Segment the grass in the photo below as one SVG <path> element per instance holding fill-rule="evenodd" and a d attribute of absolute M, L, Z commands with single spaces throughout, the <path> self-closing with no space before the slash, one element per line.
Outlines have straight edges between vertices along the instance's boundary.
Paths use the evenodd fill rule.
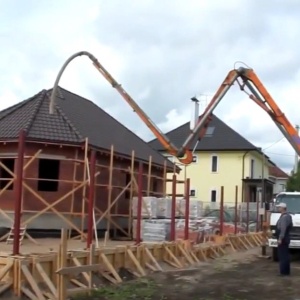
<path fill-rule="evenodd" d="M 80 300 L 82 299 L 99 300 L 133 300 L 137 299 L 142 300 L 148 300 L 155 299 L 160 300 L 167 299 L 163 296 L 155 297 L 155 293 L 158 287 L 152 280 L 143 278 L 143 279 L 132 281 L 121 285 L 115 286 L 116 285 L 105 286 L 98 289 L 92 291 L 90 296 L 84 295 L 79 296 L 74 299 Z"/>

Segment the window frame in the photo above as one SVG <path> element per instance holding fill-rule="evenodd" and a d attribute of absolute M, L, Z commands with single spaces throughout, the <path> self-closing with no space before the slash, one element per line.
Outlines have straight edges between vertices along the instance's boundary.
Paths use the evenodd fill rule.
<path fill-rule="evenodd" d="M 194 198 L 197 197 L 197 190 L 194 188 L 190 188 L 190 195 L 189 196 Z M 192 191 L 194 191 L 194 195 L 192 195 Z"/>
<path fill-rule="evenodd" d="M 216 154 L 212 154 L 211 157 L 211 167 L 210 165 L 211 169 L 211 173 L 218 173 L 219 169 L 219 156 Z M 214 170 L 213 166 L 214 158 L 216 158 L 216 170 Z"/>
<path fill-rule="evenodd" d="M 210 203 L 217 203 L 218 201 L 217 202 L 218 196 L 218 190 L 216 188 L 212 188 L 210 191 Z M 212 201 L 213 198 L 212 195 L 213 192 L 215 192 L 215 201 Z"/>

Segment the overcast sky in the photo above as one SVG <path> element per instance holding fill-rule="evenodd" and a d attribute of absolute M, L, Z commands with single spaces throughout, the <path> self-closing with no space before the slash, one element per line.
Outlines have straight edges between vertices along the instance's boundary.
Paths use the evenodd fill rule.
<path fill-rule="evenodd" d="M 163 131 L 168 131 L 190 120 L 192 106 L 189 99 L 195 95 L 202 95 L 201 107 L 212 96 L 236 61 L 242 61 L 253 68 L 272 96 L 293 125 L 300 123 L 300 17 L 300 6 L 297 0 L 268 1 L 234 0 L 180 0 L 112 0 L 108 1 L 92 0 L 65 0 L 61 1 L 29 0 L 0 0 L 0 42 L 1 47 L 0 68 L 0 110 L 29 97 L 43 89 L 51 88 L 61 66 L 70 55 L 81 50 L 86 50 L 94 54 L 142 107 Z M 268 116 L 242 92 L 235 85 L 215 111 L 216 115 L 258 147 L 267 148 L 266 152 L 274 162 L 287 171 L 291 171 L 294 161 L 294 151 L 285 139 L 269 147 L 282 138 L 281 133 Z M 122 99 L 97 72 L 87 58 L 81 57 L 72 63 L 64 74 L 60 84 L 64 88 L 89 98 L 145 140 L 151 140 L 152 134 Z"/>

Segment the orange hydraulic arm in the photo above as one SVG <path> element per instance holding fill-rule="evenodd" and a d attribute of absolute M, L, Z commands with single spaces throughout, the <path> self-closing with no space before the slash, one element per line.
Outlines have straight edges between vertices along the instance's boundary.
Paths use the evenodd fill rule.
<path fill-rule="evenodd" d="M 241 90 L 245 91 L 245 86 L 250 90 L 249 97 L 268 113 L 278 127 L 300 156 L 300 140 L 296 131 L 283 114 L 255 74 L 251 69 L 241 68 L 230 71 L 198 122 L 185 141 L 181 148 L 176 147 L 169 139 L 155 124 L 133 99 L 111 75 L 90 52 L 82 51 L 71 56 L 63 65 L 56 79 L 52 92 L 50 102 L 50 114 L 54 113 L 55 98 L 57 91 L 59 81 L 64 71 L 70 62 L 77 57 L 84 55 L 90 58 L 96 68 L 119 93 L 138 115 L 141 119 L 150 129 L 169 154 L 177 157 L 182 164 L 190 164 L 193 157 L 190 144 L 194 140 L 196 136 L 200 139 L 204 136 L 208 125 L 211 119 L 211 115 L 213 111 L 235 81 L 239 84 Z"/>
<path fill-rule="evenodd" d="M 58 84 L 61 77 L 64 71 L 70 62 L 77 57 L 84 55 L 90 58 L 96 68 L 119 93 L 138 115 L 142 120 L 149 128 L 164 147 L 169 154 L 178 157 L 178 153 L 181 153 L 179 160 L 183 163 L 187 164 L 192 162 L 192 152 L 188 150 L 184 152 L 180 151 L 169 139 L 155 124 L 150 118 L 139 106 L 133 99 L 112 76 L 99 62 L 92 54 L 86 51 L 81 51 L 71 56 L 64 64 L 60 70 L 57 76 L 52 92 L 50 100 L 50 114 L 54 114 L 55 96 L 57 93 Z"/>
<path fill-rule="evenodd" d="M 277 126 L 293 147 L 296 152 L 300 155 L 300 139 L 296 130 L 291 124 L 266 89 L 253 70 L 248 68 L 240 67 L 239 69 L 235 69 L 229 72 L 227 76 L 209 104 L 195 127 L 186 140 L 181 150 L 184 152 L 189 148 L 189 144 L 200 131 L 202 128 L 206 127 L 211 114 L 233 84 L 237 82 L 241 90 L 246 92 L 252 100 L 267 112 Z M 248 88 L 249 92 L 244 89 Z"/>

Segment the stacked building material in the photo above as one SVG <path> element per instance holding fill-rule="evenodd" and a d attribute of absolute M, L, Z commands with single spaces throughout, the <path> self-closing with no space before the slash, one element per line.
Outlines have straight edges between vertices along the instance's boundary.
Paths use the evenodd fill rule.
<path fill-rule="evenodd" d="M 143 197 L 142 202 L 142 214 L 141 212 L 142 218 L 156 218 L 157 216 L 157 198 L 155 197 Z M 135 219 L 137 217 L 137 213 L 138 197 L 133 197 L 132 202 L 132 214 Z"/>
<path fill-rule="evenodd" d="M 143 197 L 142 202 L 141 238 L 144 241 L 164 241 L 169 240 L 170 234 L 170 230 L 172 206 L 172 198 Z M 176 231 L 178 231 L 177 237 L 182 239 L 183 229 L 182 224 L 184 224 L 185 212 L 185 206 L 186 204 L 185 199 L 176 199 L 175 220 Z M 203 212 L 203 203 L 200 201 L 191 200 L 190 203 L 190 233 L 195 232 L 195 236 L 197 236 L 196 231 L 199 229 L 197 229 L 195 220 L 200 217 Z M 132 211 L 134 217 L 132 226 L 133 230 L 133 239 L 136 239 L 137 209 L 138 198 L 133 196 Z"/>
<path fill-rule="evenodd" d="M 156 201 L 157 209 L 157 213 L 156 217 L 159 218 L 171 218 L 172 210 L 172 199 L 170 198 L 157 198 Z M 184 215 L 181 213 L 180 206 L 180 199 L 176 199 L 176 203 L 175 216 L 177 218 Z"/>

